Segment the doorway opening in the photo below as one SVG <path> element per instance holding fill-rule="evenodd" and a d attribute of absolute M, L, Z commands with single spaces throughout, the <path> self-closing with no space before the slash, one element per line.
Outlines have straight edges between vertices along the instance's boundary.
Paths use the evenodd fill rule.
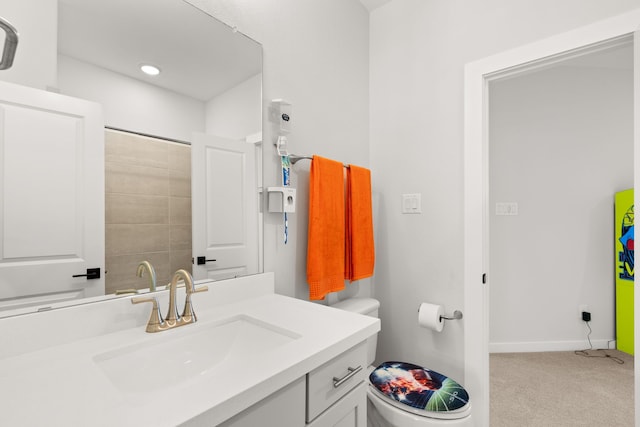
<path fill-rule="evenodd" d="M 520 363 L 523 372 L 565 352 L 567 360 L 578 357 L 573 351 L 586 350 L 579 355 L 610 357 L 606 362 L 632 360 L 616 350 L 615 260 L 613 199 L 615 193 L 633 187 L 633 39 L 629 36 L 597 47 L 595 51 L 565 58 L 550 65 L 491 80 L 488 89 L 488 164 L 489 316 L 489 353 L 520 353 L 520 355 L 491 355 L 491 367 L 506 367 L 505 363 Z M 583 409 L 572 414 L 573 418 L 588 417 L 585 422 L 608 423 L 608 411 L 620 404 L 619 410 L 613 410 L 629 424 L 633 419 L 633 381 L 628 376 L 630 366 L 602 366 L 599 371 L 618 369 L 625 381 L 609 382 L 615 376 L 603 377 L 598 387 L 609 392 L 596 395 L 589 388 L 568 394 L 550 384 L 561 384 L 568 369 L 540 370 L 540 379 L 549 374 L 552 381 L 538 391 L 537 382 L 530 383 L 531 395 L 525 405 L 535 405 L 537 395 L 549 399 L 557 392 L 569 406 Z M 520 390 L 516 375 L 506 378 L 496 376 L 497 369 L 491 376 L 491 425 L 515 421 L 527 410 L 505 396 L 508 389 Z M 586 370 L 598 367 L 577 359 L 570 367 L 581 366 Z M 580 315 L 583 310 L 592 314 L 591 322 L 584 322 Z M 574 378 L 564 378 L 569 382 L 583 375 L 573 372 Z"/>
<path fill-rule="evenodd" d="M 489 292 L 491 282 L 489 250 L 489 188 L 489 159 L 488 98 L 490 81 L 546 67 L 555 62 L 603 48 L 610 47 L 612 43 L 633 35 L 634 39 L 634 68 L 638 69 L 640 64 L 636 31 L 640 25 L 640 9 L 611 18 L 470 63 L 465 66 L 465 109 L 464 182 L 465 192 L 464 237 L 465 325 L 465 383 L 470 393 L 475 396 L 474 409 L 480 424 L 489 425 Z M 639 119 L 634 114 L 634 170 L 640 164 L 638 150 L 640 146 Z M 634 108 L 640 101 L 640 97 L 637 93 L 640 83 L 640 77 L 634 74 Z M 635 389 L 638 390 L 638 375 L 635 379 Z M 635 392 L 635 407 L 640 401 Z M 634 188 L 638 179 L 634 173 Z"/>
<path fill-rule="evenodd" d="M 587 346 L 586 331 L 580 313 L 583 306 L 592 314 L 593 346 L 606 348 L 615 339 L 614 304 L 614 238 L 613 193 L 633 187 L 633 43 L 629 36 L 605 49 L 557 62 L 543 69 L 493 80 L 489 84 L 489 202 L 490 352 L 507 352 L 573 350 Z"/>

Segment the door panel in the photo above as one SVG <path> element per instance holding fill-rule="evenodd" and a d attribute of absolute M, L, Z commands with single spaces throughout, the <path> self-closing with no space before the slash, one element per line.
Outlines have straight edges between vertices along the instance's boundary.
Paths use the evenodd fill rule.
<path fill-rule="evenodd" d="M 256 149 L 253 144 L 199 133 L 194 135 L 192 146 L 192 198 L 193 246 L 194 260 L 193 273 L 194 279 L 224 279 L 258 272 L 258 246 L 257 242 L 258 224 L 258 186 L 256 170 Z"/>
<path fill-rule="evenodd" d="M 0 88 L 0 210 L 0 310 L 100 295 L 104 295 L 104 167 L 103 128 L 101 107 L 97 104 L 52 93 L 2 82 Z M 85 274 L 88 268 L 100 268 L 101 278 L 89 280 L 85 277 L 71 277 Z"/>

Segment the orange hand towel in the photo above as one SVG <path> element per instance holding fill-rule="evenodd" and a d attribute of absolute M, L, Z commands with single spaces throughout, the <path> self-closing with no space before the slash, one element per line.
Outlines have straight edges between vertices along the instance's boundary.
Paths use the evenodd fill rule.
<path fill-rule="evenodd" d="M 342 163 L 314 155 L 310 169 L 309 214 L 307 264 L 307 279 L 310 290 L 310 300 L 322 300 L 327 293 L 339 291 L 344 289 L 344 270 L 345 254 L 344 250 L 345 232 L 344 175 Z"/>
<path fill-rule="evenodd" d="M 350 165 L 347 171 L 347 224 L 345 270 L 345 279 L 356 281 L 373 275 L 375 258 L 371 193 L 371 181 L 370 170 L 358 166 Z"/>

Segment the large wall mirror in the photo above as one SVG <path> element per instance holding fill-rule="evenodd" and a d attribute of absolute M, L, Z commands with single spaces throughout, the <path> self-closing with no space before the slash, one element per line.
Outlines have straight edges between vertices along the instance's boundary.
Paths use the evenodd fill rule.
<path fill-rule="evenodd" d="M 40 91 L 52 97 L 79 99 L 99 106 L 101 148 L 92 158 L 100 157 L 102 172 L 102 205 L 95 217 L 82 225 L 63 223 L 68 218 L 87 214 L 86 200 L 67 189 L 69 203 L 57 203 L 49 217 L 65 218 L 60 226 L 48 217 L 45 224 L 33 227 L 49 210 L 34 207 L 33 200 L 52 193 L 53 189 L 24 188 L 5 182 L 1 193 L 4 207 L 13 196 L 12 212 L 3 212 L 3 242 L 9 249 L 0 254 L 0 316 L 52 308 L 151 288 L 148 270 L 137 276 L 139 263 L 147 261 L 155 268 L 157 289 L 163 289 L 177 268 L 191 270 L 195 280 L 217 280 L 262 272 L 262 221 L 259 198 L 262 181 L 262 46 L 184 0 L 59 0 L 54 24 L 57 40 L 55 83 Z M 25 166 L 42 174 L 40 182 L 55 182 L 59 188 L 77 178 L 88 181 L 85 175 L 70 175 L 90 149 L 58 150 L 58 157 L 32 160 L 38 150 L 15 142 L 17 155 Z M 61 107 L 62 129 L 71 116 L 74 138 L 90 120 L 76 120 L 83 115 Z M 62 276 L 71 278 L 65 285 L 52 285 L 57 273 L 45 273 L 43 265 L 72 265 Z M 8 118 L 21 113 L 19 102 L 0 100 Z M 48 246 L 29 253 L 40 241 L 42 234 L 54 236 L 57 229 L 61 236 Z M 156 67 L 160 74 L 148 75 L 140 69 L 144 64 Z M 85 255 L 93 248 L 102 261 L 85 261 Z M 89 228 L 105 237 L 83 240 Z M 33 287 L 17 283 L 22 277 L 39 284 Z M 63 180 L 53 175 L 57 169 L 68 171 Z M 93 269 L 100 268 L 100 279 L 91 279 Z M 91 144 L 92 136 L 85 131 L 83 143 Z M 20 65 L 20 43 L 14 64 Z M 21 37 L 29 39 L 28 27 L 23 31 Z M 24 215 L 24 211 L 36 211 L 42 214 Z M 13 183 L 23 180 L 18 171 Z M 40 113 L 49 107 L 32 107 Z M 18 242 L 21 235 L 31 240 Z M 38 118 L 29 112 L 30 120 Z"/>

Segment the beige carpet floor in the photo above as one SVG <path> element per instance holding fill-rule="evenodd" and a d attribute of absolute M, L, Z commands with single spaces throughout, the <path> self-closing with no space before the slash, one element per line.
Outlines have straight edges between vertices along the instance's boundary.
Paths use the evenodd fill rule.
<path fill-rule="evenodd" d="M 587 355 L 596 357 L 586 357 L 569 352 L 511 353 L 496 353 L 490 355 L 490 407 L 491 427 L 555 427 L 590 426 L 629 427 L 634 425 L 634 357 L 615 350 L 588 350 Z"/>

